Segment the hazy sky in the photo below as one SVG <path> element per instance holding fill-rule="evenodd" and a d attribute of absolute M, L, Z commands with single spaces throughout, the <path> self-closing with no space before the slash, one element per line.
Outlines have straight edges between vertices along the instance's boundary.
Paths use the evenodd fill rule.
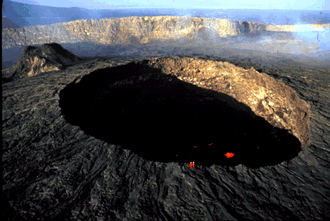
<path fill-rule="evenodd" d="M 131 8 L 196 8 L 241 9 L 271 9 L 304 10 L 330 10 L 330 0 L 12 0 L 17 2 L 40 5 L 58 7 L 79 7 L 91 9 L 108 9 Z"/>

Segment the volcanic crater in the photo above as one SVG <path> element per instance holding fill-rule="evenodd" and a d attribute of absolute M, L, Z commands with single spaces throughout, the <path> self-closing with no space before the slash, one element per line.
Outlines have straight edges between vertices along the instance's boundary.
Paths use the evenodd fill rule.
<path fill-rule="evenodd" d="M 244 164 L 252 168 L 269 165 L 274 165 L 297 156 L 302 147 L 307 147 L 310 139 L 309 128 L 309 105 L 298 97 L 295 91 L 269 76 L 258 72 L 252 68 L 249 71 L 226 62 L 215 61 L 183 57 L 164 57 L 96 70 L 89 74 L 67 85 L 60 93 L 60 107 L 65 118 L 69 123 L 79 126 L 85 133 L 105 141 L 110 144 L 116 144 L 125 149 L 129 149 L 148 160 L 166 162 L 179 162 L 183 163 L 193 161 L 200 165 L 231 165 Z M 234 153 L 235 157 L 227 159 L 224 155 L 228 152 Z"/>
<path fill-rule="evenodd" d="M 181 56 L 128 58 L 122 59 L 107 57 L 90 58 L 74 57 L 55 43 L 38 48 L 25 48 L 18 63 L 3 71 L 3 109 L 2 113 L 3 137 L 2 143 L 4 216 L 9 220 L 85 220 L 97 218 L 103 220 L 145 219 L 160 220 L 257 220 L 263 217 L 280 219 L 321 220 L 329 217 L 328 188 L 328 167 L 327 130 L 328 70 L 295 68 L 263 67 L 248 62 L 224 61 L 220 58 L 204 56 L 200 57 Z M 190 169 L 191 161 L 195 162 L 195 167 Z"/>

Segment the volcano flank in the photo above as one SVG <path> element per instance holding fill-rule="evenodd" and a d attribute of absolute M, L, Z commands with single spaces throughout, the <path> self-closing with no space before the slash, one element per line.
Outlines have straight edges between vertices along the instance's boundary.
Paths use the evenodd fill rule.
<path fill-rule="evenodd" d="M 329 219 L 329 191 L 325 184 L 329 183 L 329 142 L 329 111 L 328 99 L 329 69 L 307 69 L 291 67 L 262 67 L 252 63 L 222 60 L 215 57 L 179 56 L 127 58 L 118 59 L 109 57 L 87 58 L 78 57 L 55 43 L 25 48 L 19 61 L 13 67 L 3 70 L 3 139 L 2 143 L 4 216 L 9 220 L 86 220 L 90 219 L 113 220 L 231 220 L 284 219 Z M 43 60 L 29 66 L 26 61 Z M 46 69 L 45 64 L 58 68 Z"/>

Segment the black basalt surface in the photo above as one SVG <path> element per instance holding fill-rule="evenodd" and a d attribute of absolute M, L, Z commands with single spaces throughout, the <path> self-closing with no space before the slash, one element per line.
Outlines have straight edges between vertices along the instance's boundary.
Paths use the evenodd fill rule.
<path fill-rule="evenodd" d="M 330 85 L 329 69 L 310 69 L 294 67 L 261 67 L 251 63 L 230 61 L 236 65 L 246 68 L 253 67 L 283 82 L 298 92 L 299 97 L 309 103 L 313 112 L 311 122 L 311 146 L 300 150 L 300 145 L 296 138 L 258 118 L 247 106 L 225 95 L 202 89 L 143 66 L 132 63 L 124 66 L 109 68 L 110 57 L 68 67 L 64 70 L 48 72 L 3 83 L 2 134 L 2 154 L 3 204 L 2 216 L 7 220 L 225 220 L 330 220 L 330 115 L 329 111 Z M 153 73 L 153 78 L 146 80 L 138 80 L 142 73 Z M 268 148 L 259 153 L 257 148 L 262 139 Z M 227 152 L 237 153 L 231 161 L 223 156 Z M 189 90 L 192 94 L 188 97 L 175 92 Z M 205 95 L 217 97 L 216 101 L 208 102 Z M 195 161 L 196 167 L 189 168 L 189 161 Z M 270 132 L 275 132 L 280 139 L 274 139 Z M 139 84 L 128 84 L 135 79 Z M 219 105 L 227 108 L 219 110 Z M 214 114 L 222 111 L 221 116 Z M 197 148 L 190 147 L 196 143 Z M 156 100 L 158 105 L 152 105 Z"/>

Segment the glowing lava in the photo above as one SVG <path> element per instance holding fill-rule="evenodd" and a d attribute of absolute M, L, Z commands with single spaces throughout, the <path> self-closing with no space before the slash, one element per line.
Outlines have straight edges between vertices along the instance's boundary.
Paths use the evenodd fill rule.
<path fill-rule="evenodd" d="M 228 152 L 224 155 L 228 158 L 231 158 L 235 155 L 232 153 Z"/>

